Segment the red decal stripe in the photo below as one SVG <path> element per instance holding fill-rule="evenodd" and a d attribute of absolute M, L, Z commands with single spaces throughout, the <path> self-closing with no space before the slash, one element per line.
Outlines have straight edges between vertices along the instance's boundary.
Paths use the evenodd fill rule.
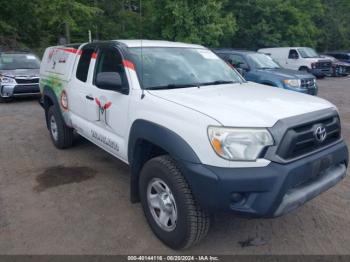
<path fill-rule="evenodd" d="M 62 50 L 62 51 L 75 54 L 80 55 L 82 54 L 82 50 L 80 50 L 73 48 L 57 48 L 58 50 Z"/>
<path fill-rule="evenodd" d="M 81 51 L 74 48 L 57 48 L 60 50 L 67 52 L 76 54 L 77 53 L 79 52 L 77 51 Z"/>
<path fill-rule="evenodd" d="M 96 59 L 97 57 L 97 53 L 95 52 L 93 52 L 91 57 L 92 59 Z"/>
<path fill-rule="evenodd" d="M 98 98 L 95 98 L 95 101 L 98 106 L 101 107 L 101 104 Z"/>
<path fill-rule="evenodd" d="M 135 70 L 135 66 L 131 61 L 127 60 L 123 60 L 123 63 L 124 67 L 134 70 Z"/>

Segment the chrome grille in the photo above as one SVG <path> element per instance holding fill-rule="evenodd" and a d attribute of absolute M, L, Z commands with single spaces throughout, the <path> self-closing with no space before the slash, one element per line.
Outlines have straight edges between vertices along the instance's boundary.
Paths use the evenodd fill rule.
<path fill-rule="evenodd" d="M 301 87 L 307 89 L 315 88 L 316 86 L 316 81 L 312 78 L 308 79 L 302 79 L 301 82 Z"/>

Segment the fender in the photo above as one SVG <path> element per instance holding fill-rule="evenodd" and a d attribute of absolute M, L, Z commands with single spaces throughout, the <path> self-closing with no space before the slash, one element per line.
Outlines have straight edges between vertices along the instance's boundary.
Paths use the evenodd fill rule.
<path fill-rule="evenodd" d="M 145 154 L 149 153 L 146 148 L 141 148 L 145 151 L 137 150 L 141 147 L 137 144 L 141 141 L 146 141 L 151 143 L 165 151 L 175 159 L 193 163 L 201 163 L 200 160 L 194 151 L 187 142 L 182 139 L 179 135 L 165 127 L 148 121 L 139 119 L 134 122 L 130 131 L 128 147 L 128 159 L 131 169 L 131 191 L 130 189 L 131 197 L 131 201 L 134 203 L 139 201 L 138 190 L 138 181 L 139 173 L 144 163 Z"/>

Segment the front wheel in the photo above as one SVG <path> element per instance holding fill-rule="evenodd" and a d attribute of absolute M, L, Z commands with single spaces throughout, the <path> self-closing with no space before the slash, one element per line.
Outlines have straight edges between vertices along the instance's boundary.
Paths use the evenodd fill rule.
<path fill-rule="evenodd" d="M 0 103 L 7 103 L 12 101 L 13 99 L 14 98 L 8 97 L 2 97 L 0 94 Z"/>
<path fill-rule="evenodd" d="M 63 149 L 72 146 L 73 142 L 73 129 L 67 126 L 64 121 L 60 113 L 55 107 L 56 106 L 52 106 L 48 109 L 47 114 L 47 125 L 49 129 L 51 138 L 55 146 L 59 149 Z"/>
<path fill-rule="evenodd" d="M 205 237 L 208 232 L 210 224 L 210 218 L 206 212 L 197 204 L 187 183 L 176 164 L 176 163 L 171 157 L 164 155 L 149 160 L 144 166 L 140 174 L 139 187 L 142 206 L 147 220 L 152 230 L 159 239 L 168 246 L 174 249 L 180 249 L 187 248 L 195 244 Z"/>
<path fill-rule="evenodd" d="M 302 66 L 304 67 L 300 67 L 299 70 L 300 71 L 307 73 L 310 73 L 310 69 L 308 67 Z"/>

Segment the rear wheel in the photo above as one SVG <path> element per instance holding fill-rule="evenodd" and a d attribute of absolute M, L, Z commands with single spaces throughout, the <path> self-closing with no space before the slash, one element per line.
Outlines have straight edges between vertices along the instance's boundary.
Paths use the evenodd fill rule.
<path fill-rule="evenodd" d="M 142 206 L 148 222 L 152 230 L 159 239 L 168 246 L 174 249 L 178 249 L 187 248 L 195 244 L 205 237 L 209 229 L 210 223 L 210 218 L 206 212 L 197 204 L 188 185 L 175 162 L 171 157 L 164 155 L 149 160 L 144 166 L 140 174 L 139 187 Z"/>
<path fill-rule="evenodd" d="M 73 143 L 73 129 L 67 126 L 62 118 L 62 117 L 58 111 L 55 107 L 56 106 L 52 106 L 48 109 L 47 116 L 47 125 L 49 129 L 51 138 L 55 146 L 60 149 L 71 147 Z"/>

